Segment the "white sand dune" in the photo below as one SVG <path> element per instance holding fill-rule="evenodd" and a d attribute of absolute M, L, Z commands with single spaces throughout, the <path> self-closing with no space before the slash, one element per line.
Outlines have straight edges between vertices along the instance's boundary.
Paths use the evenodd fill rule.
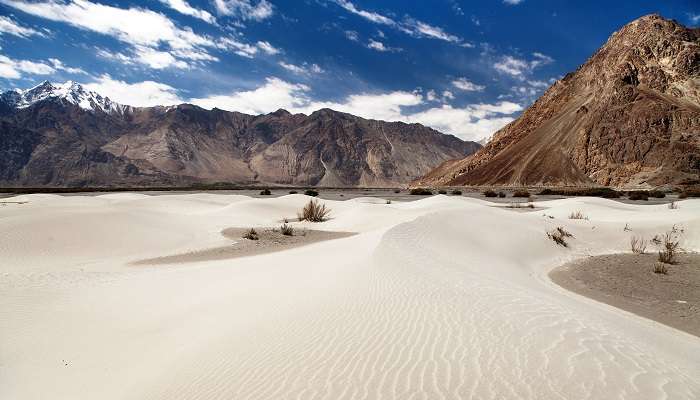
<path fill-rule="evenodd" d="M 308 198 L 299 194 L 267 199 L 211 194 L 150 196 L 131 194 L 93 196 L 24 195 L 14 198 L 28 203 L 0 206 L 0 399 L 620 399 L 700 399 L 700 338 L 566 291 L 548 280 L 548 271 L 577 257 L 628 251 L 630 235 L 661 233 L 676 224 L 685 229 L 683 248 L 700 251 L 700 200 L 681 201 L 676 211 L 664 206 L 635 206 L 602 199 L 569 199 L 538 203 L 544 210 L 518 213 L 472 198 L 437 196 L 413 202 L 388 204 L 362 198 L 343 202 L 324 201 L 333 211 L 331 220 L 312 226 L 317 229 L 360 233 L 354 236 L 253 257 L 149 267 L 130 267 L 129 262 L 228 244 L 219 232 L 226 227 L 276 226 L 283 217 L 293 218 Z M 570 249 L 558 247 L 545 236 L 545 230 L 561 225 L 574 234 Z M 568 220 L 567 215 L 580 209 L 590 220 Z"/>

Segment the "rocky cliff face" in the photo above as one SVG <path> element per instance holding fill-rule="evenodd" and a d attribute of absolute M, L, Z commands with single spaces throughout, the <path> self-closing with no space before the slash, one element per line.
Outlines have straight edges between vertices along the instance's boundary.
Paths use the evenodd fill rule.
<path fill-rule="evenodd" d="M 74 83 L 55 85 L 46 83 L 26 91 L 11 91 L 0 95 L 0 186 L 68 186 L 185 185 L 202 182 L 220 182 L 328 186 L 402 186 L 448 159 L 461 158 L 476 151 L 480 146 L 472 142 L 465 142 L 420 125 L 369 120 L 325 109 L 308 116 L 280 110 L 271 114 L 256 116 L 214 109 L 210 111 L 187 104 L 171 107 L 137 108 L 119 105 Z"/>
<path fill-rule="evenodd" d="M 519 118 L 500 130 L 486 146 L 474 155 L 458 161 L 447 161 L 414 184 L 452 185 L 587 185 L 596 184 L 621 187 L 640 186 L 688 185 L 700 183 L 700 30 L 687 28 L 657 15 L 649 15 L 634 21 L 617 32 L 583 65 L 554 84 Z"/>

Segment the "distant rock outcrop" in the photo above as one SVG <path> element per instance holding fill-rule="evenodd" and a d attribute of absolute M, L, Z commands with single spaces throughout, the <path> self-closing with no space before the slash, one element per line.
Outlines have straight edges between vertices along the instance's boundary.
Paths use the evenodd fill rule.
<path fill-rule="evenodd" d="M 605 45 L 575 72 L 569 74 L 552 86 L 516 120 L 497 132 L 484 148 L 475 154 L 464 159 L 447 161 L 413 184 L 427 185 L 601 185 L 622 187 L 700 184 L 700 29 L 691 29 L 656 15 L 649 15 L 634 21 L 612 35 Z"/>
<path fill-rule="evenodd" d="M 480 145 L 443 134 L 421 125 L 370 120 L 326 109 L 307 115 L 280 110 L 271 114 L 255 116 L 215 109 L 210 111 L 192 105 L 140 108 L 120 105 L 73 82 L 57 85 L 46 83 L 25 91 L 15 90 L 0 94 L 0 186 L 89 186 L 152 185 L 165 186 L 220 182 L 298 185 L 387 187 L 404 185 L 448 159 L 461 158 L 478 150 Z"/>

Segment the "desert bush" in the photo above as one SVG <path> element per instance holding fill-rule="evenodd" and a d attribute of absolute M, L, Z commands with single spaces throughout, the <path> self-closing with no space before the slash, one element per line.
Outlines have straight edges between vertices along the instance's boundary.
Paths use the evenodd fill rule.
<path fill-rule="evenodd" d="M 521 198 L 528 198 L 532 195 L 526 190 L 517 190 L 513 193 L 512 197 Z"/>
<path fill-rule="evenodd" d="M 325 204 L 320 204 L 316 199 L 309 201 L 298 215 L 299 221 L 322 222 L 326 220 L 328 215 L 331 210 L 326 207 Z"/>
<path fill-rule="evenodd" d="M 438 190 L 438 194 L 447 194 L 447 191 L 443 189 L 439 189 L 441 190 Z"/>
<path fill-rule="evenodd" d="M 689 197 L 688 193 L 686 191 L 682 191 L 684 192 L 679 193 L 678 198 L 681 199 L 685 199 Z"/>
<path fill-rule="evenodd" d="M 397 194 L 401 192 L 401 190 L 399 189 L 394 189 L 394 193 Z"/>
<path fill-rule="evenodd" d="M 530 203 L 522 203 L 512 202 L 507 206 L 505 207 L 510 208 L 534 208 L 534 204 Z"/>
<path fill-rule="evenodd" d="M 319 192 L 315 190 L 311 189 L 309 189 L 304 192 L 305 195 L 313 197 L 317 197 L 319 194 Z"/>
<path fill-rule="evenodd" d="M 503 191 L 499 191 L 498 193 L 498 197 L 501 198 L 505 198 L 506 196 L 506 195 Z"/>
<path fill-rule="evenodd" d="M 636 254 L 644 254 L 646 249 L 647 244 L 647 240 L 642 237 L 634 236 L 630 239 L 630 244 L 632 252 Z"/>
<path fill-rule="evenodd" d="M 433 193 L 430 189 L 422 188 L 414 188 L 410 190 L 410 194 L 413 195 L 432 195 Z"/>
<path fill-rule="evenodd" d="M 386 204 L 392 204 L 392 201 L 390 200 L 386 200 Z"/>
<path fill-rule="evenodd" d="M 290 192 L 289 190 L 289 194 L 296 194 L 299 192 L 295 190 L 291 190 Z"/>
<path fill-rule="evenodd" d="M 562 227 L 558 227 L 553 230 L 546 232 L 548 238 L 549 238 L 557 244 L 564 247 L 568 247 L 568 243 L 566 242 L 566 238 L 573 237 L 573 235 Z"/>
<path fill-rule="evenodd" d="M 497 193 L 495 191 L 491 190 L 487 190 L 482 193 L 485 197 L 491 198 L 492 197 L 496 197 L 497 195 Z"/>
<path fill-rule="evenodd" d="M 653 190 L 648 192 L 649 197 L 656 198 L 665 198 L 666 196 L 666 194 L 662 191 L 657 190 Z"/>
<path fill-rule="evenodd" d="M 451 191 L 451 194 L 454 195 L 462 195 L 462 191 L 457 189 L 455 189 Z"/>
<path fill-rule="evenodd" d="M 582 211 L 578 210 L 571 212 L 569 216 L 569 219 L 586 220 L 588 220 L 588 217 L 584 215 Z"/>
<path fill-rule="evenodd" d="M 542 190 L 537 194 L 540 195 L 552 195 L 556 194 L 555 191 L 549 188 L 546 188 Z"/>
<path fill-rule="evenodd" d="M 629 193 L 629 197 L 628 195 L 629 200 L 640 200 L 647 201 L 649 196 L 647 191 L 633 191 Z"/>
<path fill-rule="evenodd" d="M 280 228 L 280 231 L 283 235 L 288 236 L 293 236 L 294 234 L 294 228 L 285 222 Z"/>
<path fill-rule="evenodd" d="M 674 209 L 678 209 L 679 208 L 678 204 L 674 201 L 672 201 L 672 202 L 668 204 L 668 208 L 674 210 Z"/>
<path fill-rule="evenodd" d="M 574 196 L 587 196 L 592 197 L 615 198 L 620 198 L 620 193 L 610 188 L 604 187 L 597 187 L 595 188 L 573 188 L 561 189 L 545 188 L 537 194 L 542 195 L 551 195 Z"/>
<path fill-rule="evenodd" d="M 260 195 L 271 195 L 271 191 L 269 189 L 265 189 L 260 192 Z"/>
<path fill-rule="evenodd" d="M 243 238 L 250 240 L 259 240 L 259 238 L 258 234 L 253 227 L 250 230 L 244 233 Z"/>
<path fill-rule="evenodd" d="M 666 275 L 668 272 L 667 265 L 662 262 L 656 262 L 654 265 L 653 273 L 662 274 Z"/>
<path fill-rule="evenodd" d="M 660 244 L 661 248 L 658 253 L 658 261 L 662 263 L 671 264 L 675 263 L 676 254 L 677 254 L 679 245 L 679 241 L 675 229 L 660 236 Z"/>

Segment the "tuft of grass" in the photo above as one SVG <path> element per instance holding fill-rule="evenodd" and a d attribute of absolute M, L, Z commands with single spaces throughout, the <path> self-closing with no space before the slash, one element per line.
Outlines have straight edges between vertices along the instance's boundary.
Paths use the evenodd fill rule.
<path fill-rule="evenodd" d="M 326 220 L 328 215 L 331 210 L 327 208 L 325 204 L 320 204 L 316 199 L 310 200 L 298 214 L 299 221 L 322 222 Z"/>
<path fill-rule="evenodd" d="M 291 190 L 290 189 L 289 194 L 296 194 L 299 192 L 295 190 Z"/>
<path fill-rule="evenodd" d="M 661 262 L 656 262 L 654 265 L 654 267 L 653 272 L 657 274 L 661 274 L 665 275 L 668 274 L 668 269 L 665 263 Z"/>
<path fill-rule="evenodd" d="M 265 189 L 260 192 L 260 195 L 271 195 L 271 191 L 269 189 Z"/>
<path fill-rule="evenodd" d="M 390 200 L 386 200 L 386 204 L 392 204 L 392 201 Z"/>
<path fill-rule="evenodd" d="M 566 238 L 573 238 L 573 234 L 565 230 L 563 227 L 559 226 L 554 229 L 554 230 L 546 232 L 548 238 L 549 238 L 557 244 L 564 247 L 568 247 L 568 243 L 566 242 Z"/>
<path fill-rule="evenodd" d="M 672 210 L 677 209 L 679 208 L 678 204 L 674 201 L 672 201 L 672 202 L 668 204 L 668 208 Z"/>
<path fill-rule="evenodd" d="M 630 240 L 630 244 L 632 252 L 636 254 L 644 254 L 646 250 L 647 244 L 647 240 L 642 237 L 634 236 L 632 236 Z"/>
<path fill-rule="evenodd" d="M 528 198 L 532 195 L 526 190 L 517 190 L 513 193 L 512 197 L 521 198 Z"/>
<path fill-rule="evenodd" d="M 533 203 L 523 203 L 511 202 L 510 204 L 505 207 L 510 208 L 517 208 L 515 209 L 524 208 L 535 208 Z"/>
<path fill-rule="evenodd" d="M 410 190 L 410 194 L 413 195 L 432 195 L 433 193 L 430 189 L 422 188 L 414 188 Z"/>
<path fill-rule="evenodd" d="M 457 189 L 455 189 L 451 191 L 451 194 L 454 195 L 462 195 L 462 191 Z"/>
<path fill-rule="evenodd" d="M 569 214 L 569 219 L 586 220 L 588 220 L 588 217 L 584 215 L 582 211 L 578 210 L 577 210 Z"/>
<path fill-rule="evenodd" d="M 293 236 L 294 234 L 294 229 L 292 226 L 288 225 L 286 221 L 285 222 L 280 228 L 280 231 L 283 235 L 288 236 Z"/>
<path fill-rule="evenodd" d="M 242 237 L 249 240 L 259 240 L 259 238 L 258 234 L 253 227 L 250 230 L 245 233 L 244 234 Z"/>
<path fill-rule="evenodd" d="M 486 190 L 482 193 L 485 197 L 490 198 L 492 198 L 497 196 L 497 194 L 495 191 L 491 190 Z"/>
<path fill-rule="evenodd" d="M 305 195 L 313 197 L 317 197 L 319 194 L 319 192 L 315 190 L 311 189 L 309 189 L 304 192 Z"/>

